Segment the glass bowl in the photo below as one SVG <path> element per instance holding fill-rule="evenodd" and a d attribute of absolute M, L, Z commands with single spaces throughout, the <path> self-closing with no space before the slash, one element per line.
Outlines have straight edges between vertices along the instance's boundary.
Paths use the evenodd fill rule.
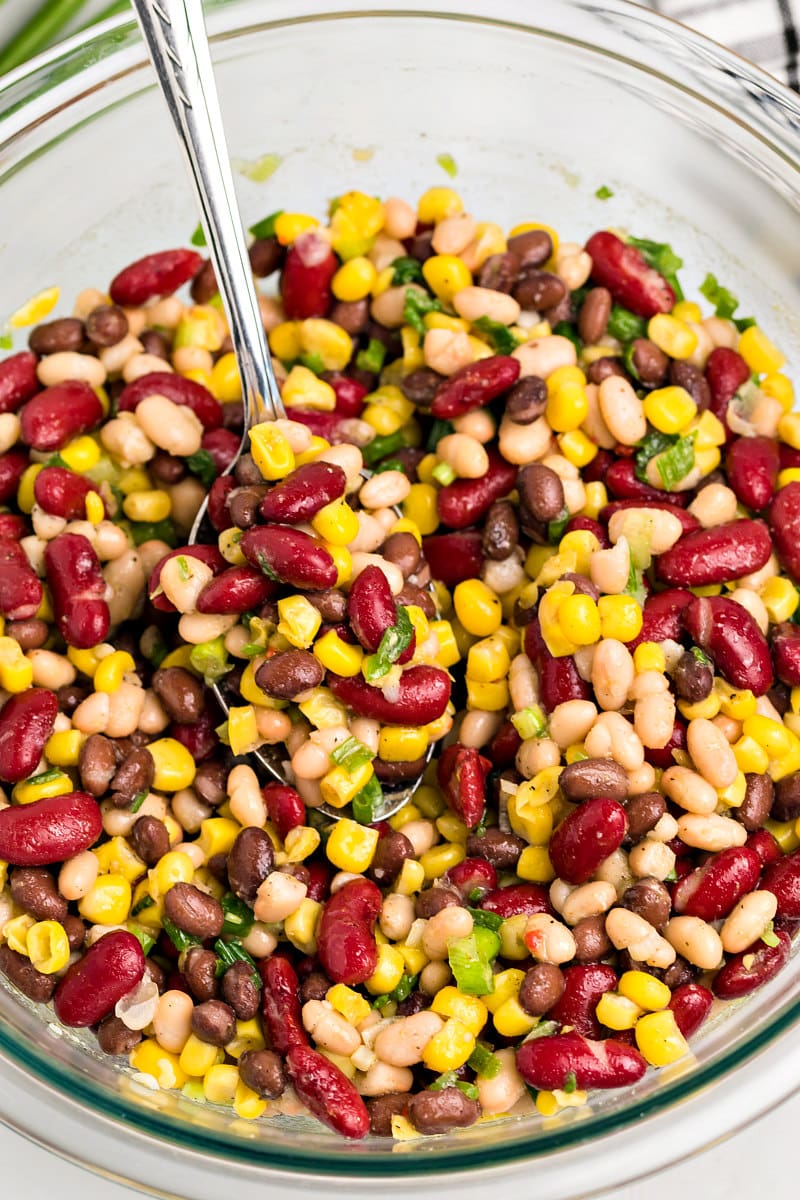
<path fill-rule="evenodd" d="M 379 8 L 358 0 L 341 9 L 309 0 L 232 0 L 210 5 L 209 20 L 231 152 L 242 165 L 274 155 L 281 165 L 267 180 L 238 179 L 244 216 L 249 223 L 282 206 L 321 213 L 330 197 L 349 188 L 414 197 L 431 184 L 449 182 L 436 157 L 450 154 L 459 168 L 456 183 L 471 213 L 510 225 L 530 219 L 554 224 L 566 238 L 584 239 L 594 228 L 612 225 L 672 243 L 686 260 L 685 287 L 691 296 L 709 269 L 741 298 L 743 312 L 755 311 L 794 364 L 800 361 L 800 242 L 798 238 L 800 101 L 766 75 L 704 39 L 624 0 L 536 0 L 440 0 L 434 13 L 415 1 Z M 484 1194 L 492 1180 L 529 1179 L 552 1200 L 593 1191 L 657 1168 L 734 1129 L 789 1093 L 800 1079 L 800 1037 L 790 1032 L 800 1010 L 800 966 L 797 957 L 773 983 L 716 1016 L 693 1042 L 694 1058 L 647 1077 L 631 1090 L 594 1096 L 590 1107 L 545 1120 L 528 1111 L 424 1142 L 347 1144 L 304 1118 L 239 1121 L 231 1112 L 144 1088 L 80 1036 L 56 1027 L 49 1014 L 0 989 L 0 1114 L 6 1122 L 75 1160 L 150 1189 L 204 1200 L 233 1185 L 245 1199 L 269 1185 L 298 1197 L 341 1191 L 406 1195 L 414 1177 L 464 1196 Z M 187 242 L 197 220 L 175 141 L 134 25 L 107 21 L 88 41 L 73 40 L 8 78 L 0 93 L 1 315 L 46 285 L 60 284 L 67 309 L 82 286 L 103 285 L 125 263 L 153 249 Z M 594 195 L 603 185 L 614 193 L 605 202 Z"/>

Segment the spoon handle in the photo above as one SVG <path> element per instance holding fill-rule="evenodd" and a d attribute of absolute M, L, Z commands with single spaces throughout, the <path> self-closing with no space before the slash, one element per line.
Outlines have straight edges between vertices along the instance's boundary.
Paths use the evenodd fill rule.
<path fill-rule="evenodd" d="M 260 401 L 265 418 L 274 419 L 285 415 L 271 363 L 237 203 L 202 10 L 201 0 L 132 0 L 163 93 L 189 165 L 218 285 L 227 313 L 233 345 L 242 378 L 246 429 L 258 419 Z"/>

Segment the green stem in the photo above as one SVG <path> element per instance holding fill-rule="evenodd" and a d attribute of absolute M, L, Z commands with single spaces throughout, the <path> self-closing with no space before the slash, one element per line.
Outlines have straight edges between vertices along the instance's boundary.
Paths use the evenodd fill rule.
<path fill-rule="evenodd" d="M 78 32 L 83 32 L 99 22 L 127 12 L 132 14 L 130 6 L 130 0 L 114 0 L 107 7 L 80 27 Z"/>
<path fill-rule="evenodd" d="M 85 0 L 45 0 L 44 4 L 6 46 L 0 54 L 0 74 L 13 70 L 44 49 L 56 38 L 62 29 L 83 7 Z"/>

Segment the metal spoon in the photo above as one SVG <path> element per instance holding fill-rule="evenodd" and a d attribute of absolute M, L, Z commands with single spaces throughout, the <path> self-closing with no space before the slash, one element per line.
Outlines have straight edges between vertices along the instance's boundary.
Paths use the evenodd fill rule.
<path fill-rule="evenodd" d="M 193 185 L 242 380 L 245 432 L 231 470 L 248 447 L 247 432 L 257 419 L 276 419 L 286 416 L 271 362 L 248 255 L 228 156 L 201 0 L 132 0 L 158 81 L 189 166 Z M 407 804 L 421 782 L 421 778 L 383 786 L 383 798 L 372 819 L 383 820 Z M 253 754 L 274 779 L 285 783 L 289 766 L 279 747 L 262 747 Z M 192 544 L 218 540 L 207 519 L 207 497 L 198 513 L 188 541 Z M 321 805 L 319 811 L 339 820 L 350 810 Z M 212 688 L 227 717 L 230 705 L 218 683 Z"/>

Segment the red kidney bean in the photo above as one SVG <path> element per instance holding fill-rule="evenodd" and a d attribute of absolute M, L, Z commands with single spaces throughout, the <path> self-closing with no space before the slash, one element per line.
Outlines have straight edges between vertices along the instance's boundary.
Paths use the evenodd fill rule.
<path fill-rule="evenodd" d="M 438 387 L 431 405 L 431 413 L 436 418 L 449 420 L 463 415 L 473 409 L 487 405 L 513 385 L 519 377 L 520 367 L 519 361 L 510 356 L 497 355 L 467 365 L 442 382 Z"/>
<path fill-rule="evenodd" d="M 24 402 L 31 398 L 40 388 L 37 373 L 38 357 L 33 353 L 26 350 L 5 358 L 0 364 L 0 413 L 16 412 Z"/>
<path fill-rule="evenodd" d="M 456 743 L 446 748 L 442 753 L 437 764 L 438 783 L 448 807 L 460 817 L 470 830 L 476 828 L 484 815 L 486 804 L 486 778 L 493 765 L 474 748 L 468 748 Z"/>
<path fill-rule="evenodd" d="M 570 883 L 579 884 L 586 882 L 604 860 L 620 846 L 627 831 L 627 819 L 624 808 L 615 800 L 608 798 L 595 798 L 585 802 L 565 818 L 553 832 L 549 847 L 550 858 L 558 876 Z"/>
<path fill-rule="evenodd" d="M 264 521 L 293 525 L 309 521 L 326 505 L 338 499 L 345 494 L 347 481 L 345 473 L 340 466 L 321 461 L 302 465 L 268 491 L 261 502 L 260 513 Z"/>
<path fill-rule="evenodd" d="M 271 1045 L 280 1054 L 285 1056 L 293 1046 L 308 1046 L 308 1038 L 302 1022 L 300 1009 L 299 982 L 295 971 L 289 960 L 279 954 L 260 961 L 258 966 L 262 981 L 262 1013 Z"/>
<path fill-rule="evenodd" d="M 511 766 L 515 760 L 516 754 L 522 742 L 520 735 L 510 721 L 505 721 L 490 742 L 486 752 L 494 767 L 500 769 Z"/>
<path fill-rule="evenodd" d="M 749 519 L 741 519 L 707 529 L 700 529 L 685 535 L 657 559 L 656 572 L 661 581 L 678 586 L 694 587 L 726 582 L 758 570 L 766 564 L 772 550 L 772 543 L 766 525 Z"/>
<path fill-rule="evenodd" d="M 368 393 L 369 389 L 359 381 L 340 374 L 337 374 L 327 379 L 336 394 L 335 412 L 341 417 L 348 418 L 359 418 L 364 408 L 364 398 Z"/>
<path fill-rule="evenodd" d="M 201 445 L 202 449 L 211 455 L 218 475 L 226 471 L 234 460 L 241 444 L 241 437 L 230 429 L 222 428 L 214 428 L 204 434 Z"/>
<path fill-rule="evenodd" d="M 219 723 L 220 717 L 209 710 L 205 710 L 197 721 L 191 724 L 172 723 L 169 728 L 169 735 L 186 747 L 197 764 L 203 762 L 216 752 L 220 744 L 215 728 Z"/>
<path fill-rule="evenodd" d="M 309 877 L 307 881 L 307 897 L 318 902 L 326 900 L 330 893 L 330 885 L 333 874 L 327 864 L 319 862 L 311 862 L 306 869 Z"/>
<path fill-rule="evenodd" d="M 616 500 L 606 505 L 599 514 L 599 520 L 607 525 L 615 512 L 631 509 L 651 509 L 667 511 L 676 517 L 680 521 L 684 535 L 688 534 L 700 529 L 699 521 L 690 513 L 666 500 L 638 499 L 630 499 L 628 500 Z"/>
<path fill-rule="evenodd" d="M 246 531 L 241 538 L 240 547 L 248 561 L 257 566 L 271 579 L 277 579 L 294 587 L 321 590 L 335 586 L 337 578 L 337 569 L 331 554 L 311 536 L 289 526 L 256 526 Z"/>
<path fill-rule="evenodd" d="M 20 439 L 33 449 L 40 451 L 56 451 L 76 437 L 96 427 L 103 418 L 103 407 L 94 389 L 82 381 L 68 380 L 40 392 L 27 402 L 20 412 Z"/>
<path fill-rule="evenodd" d="M 531 883 L 521 883 L 498 888 L 484 895 L 477 906 L 486 911 L 494 912 L 505 919 L 514 915 L 543 913 L 552 914 L 547 888 Z"/>
<path fill-rule="evenodd" d="M 478 889 L 489 892 L 497 888 L 497 872 L 494 866 L 485 858 L 466 858 L 454 867 L 449 869 L 445 874 L 446 881 L 458 890 L 466 900 L 470 900 L 471 893 Z"/>
<path fill-rule="evenodd" d="M 148 584 L 148 596 L 153 607 L 162 612 L 177 612 L 175 608 L 163 593 L 159 592 L 161 571 L 168 560 L 181 555 L 197 558 L 211 568 L 215 575 L 224 570 L 228 565 L 216 545 L 197 544 L 189 546 L 183 546 L 172 550 L 157 562 L 151 573 Z"/>
<path fill-rule="evenodd" d="M 48 543 L 45 549 L 45 566 L 53 601 L 56 623 L 67 644 L 79 649 L 88 649 L 104 641 L 110 627 L 110 612 L 105 598 L 106 585 L 97 555 L 88 539 L 82 535 L 64 532 Z"/>
<path fill-rule="evenodd" d="M 524 1043 L 517 1052 L 516 1065 L 524 1080 L 534 1088 L 548 1090 L 563 1089 L 570 1076 L 574 1076 L 576 1087 L 581 1090 L 617 1088 L 633 1084 L 643 1077 L 647 1068 L 646 1060 L 635 1048 L 615 1039 L 599 1041 L 587 1039 L 575 1031 L 555 1036 L 538 1038 Z"/>
<path fill-rule="evenodd" d="M 118 412 L 134 412 L 142 400 L 151 395 L 157 394 L 164 396 L 175 404 L 189 407 L 201 422 L 207 432 L 222 427 L 224 417 L 222 405 L 202 384 L 173 372 L 151 372 L 138 378 L 124 388 L 118 400 Z"/>
<path fill-rule="evenodd" d="M 20 480 L 30 462 L 26 451 L 13 449 L 0 456 L 0 504 L 4 504 L 16 496 Z"/>
<path fill-rule="evenodd" d="M 582 516 L 575 516 L 570 519 L 565 527 L 565 534 L 574 531 L 586 531 L 592 533 L 597 539 L 602 549 L 610 548 L 611 544 L 608 537 L 606 529 L 597 521 L 591 518 Z"/>
<path fill-rule="evenodd" d="M 598 1001 L 603 994 L 616 988 L 618 980 L 616 972 L 610 967 L 601 963 L 589 963 L 570 966 L 563 971 L 564 989 L 561 997 L 548 1014 L 550 1018 L 565 1026 L 571 1026 L 584 1037 L 595 1038 L 600 1036 L 601 1028 L 595 1012 Z"/>
<path fill-rule="evenodd" d="M 643 607 L 643 624 L 639 635 L 627 644 L 630 650 L 645 640 L 659 642 L 666 640 L 680 641 L 683 633 L 682 614 L 687 607 L 694 599 L 693 593 L 685 589 L 668 589 L 662 592 L 648 596 Z"/>
<path fill-rule="evenodd" d="M 150 254 L 130 264 L 115 276 L 109 287 L 109 294 L 113 302 L 124 307 L 137 307 L 156 297 L 170 295 L 195 276 L 203 264 L 202 256 L 194 250 L 184 249 L 174 249 Z"/>
<path fill-rule="evenodd" d="M 706 1019 L 713 1003 L 713 993 L 703 986 L 695 983 L 682 985 L 673 991 L 668 1007 L 673 1012 L 679 1031 L 687 1039 L 694 1035 Z"/>
<path fill-rule="evenodd" d="M 660 489 L 655 488 L 637 478 L 633 460 L 629 458 L 622 458 L 612 462 L 605 473 L 604 481 L 610 494 L 618 500 L 657 501 L 665 501 L 677 507 L 684 507 L 688 500 L 680 493 L 667 493 Z"/>
<path fill-rule="evenodd" d="M 729 958 L 713 980 L 712 987 L 714 994 L 721 999 L 731 999 L 746 995 L 760 987 L 774 977 L 786 963 L 791 951 L 791 939 L 788 933 L 782 930 L 775 930 L 774 935 L 778 940 L 778 945 L 771 946 L 760 940 L 754 943 L 746 950 Z"/>
<path fill-rule="evenodd" d="M 343 419 L 337 412 L 322 412 L 310 409 L 292 408 L 292 420 L 300 422 L 310 429 L 313 434 L 324 438 L 332 444 L 350 441 L 350 437 L 344 433 L 342 426 Z"/>
<path fill-rule="evenodd" d="M 470 530 L 462 532 L 432 535 L 423 539 L 423 552 L 434 577 L 450 588 L 465 580 L 479 577 L 484 560 L 481 533 Z"/>
<path fill-rule="evenodd" d="M 673 750 L 684 750 L 686 746 L 686 725 L 684 721 L 676 717 L 670 737 L 664 747 L 660 748 L 645 747 L 645 760 L 658 769 L 664 770 L 673 765 L 675 761 L 673 754 Z"/>
<path fill-rule="evenodd" d="M 10 620 L 26 620 L 34 617 L 42 601 L 43 593 L 42 585 L 32 568 L 22 547 L 16 542 L 4 540 L 0 542 L 0 615 Z"/>
<path fill-rule="evenodd" d="M 653 268 L 649 267 L 640 251 L 635 247 L 625 243 L 612 232 L 600 231 L 591 236 L 584 247 L 592 259 L 591 279 L 610 291 L 615 301 L 640 316 L 648 318 L 660 313 L 669 312 L 675 302 L 674 290 L 662 275 Z"/>
<path fill-rule="evenodd" d="M 732 437 L 727 419 L 728 405 L 740 387 L 750 379 L 750 370 L 743 358 L 735 351 L 726 347 L 717 347 L 711 353 L 706 363 L 705 376 L 711 395 L 710 409 L 725 427 L 728 439 Z"/>
<path fill-rule="evenodd" d="M 549 652 L 542 637 L 538 618 L 535 618 L 525 626 L 524 639 L 524 651 L 538 671 L 540 686 L 540 701 L 545 712 L 550 713 L 559 704 L 569 700 L 589 698 L 589 685 L 581 678 L 571 657 L 553 657 Z"/>
<path fill-rule="evenodd" d="M 783 622 L 773 627 L 770 640 L 773 660 L 777 677 L 783 682 L 792 687 L 800 685 L 800 628 L 790 622 Z"/>
<path fill-rule="evenodd" d="M 751 614 L 736 602 L 722 596 L 694 598 L 683 612 L 683 620 L 686 628 L 696 643 L 711 655 L 719 672 L 736 688 L 752 690 L 756 696 L 764 694 L 773 683 L 772 663 L 767 642 Z"/>
<path fill-rule="evenodd" d="M 352 629 L 362 646 L 371 653 L 377 651 L 384 633 L 397 623 L 398 616 L 396 604 L 386 577 L 379 567 L 370 565 L 351 584 L 347 607 L 348 616 Z M 413 656 L 416 646 L 416 635 L 412 633 L 411 641 L 396 661 L 400 664 L 407 663 Z"/>
<path fill-rule="evenodd" d="M 70 1027 L 85 1027 L 97 1024 L 113 1010 L 118 1001 L 135 987 L 143 978 L 146 962 L 140 943 L 133 935 L 125 931 L 115 930 L 106 934 L 93 944 L 78 961 L 71 966 L 57 987 L 54 998 L 55 1014 L 61 1023 Z"/>
<path fill-rule="evenodd" d="M 88 479 L 70 470 L 55 466 L 43 468 L 37 475 L 34 484 L 34 494 L 37 504 L 47 513 L 70 520 L 83 520 L 86 515 L 86 497 L 92 493 L 99 494 L 98 488 Z"/>
<path fill-rule="evenodd" d="M 365 1104 L 355 1087 L 332 1061 L 308 1046 L 298 1046 L 291 1047 L 288 1053 L 286 1063 L 289 1076 L 300 1099 L 317 1119 L 346 1138 L 353 1140 L 365 1137 L 370 1130 L 370 1117 Z"/>
<path fill-rule="evenodd" d="M 745 844 L 758 855 L 763 867 L 767 867 L 776 862 L 783 856 L 779 845 L 773 835 L 767 829 L 760 829 L 750 834 Z"/>
<path fill-rule="evenodd" d="M 0 543 L 7 541 L 17 542 L 28 533 L 28 528 L 24 517 L 20 515 L 8 512 L 0 513 Z"/>
<path fill-rule="evenodd" d="M 777 443 L 772 438 L 760 437 L 740 437 L 733 440 L 728 447 L 725 466 L 728 484 L 742 504 L 757 512 L 766 508 L 774 493 L 780 468 L 780 456 Z"/>
<path fill-rule="evenodd" d="M 726 917 L 742 897 L 755 888 L 762 869 L 761 860 L 754 850 L 743 846 L 726 849 L 709 857 L 704 864 L 680 880 L 673 889 L 673 907 L 676 912 L 698 917 L 708 922 Z"/>
<path fill-rule="evenodd" d="M 246 565 L 228 567 L 209 581 L 197 599 L 197 611 L 201 613 L 228 614 L 238 614 L 257 609 L 277 592 L 277 586 L 257 569 Z"/>
<path fill-rule="evenodd" d="M 489 449 L 489 469 L 480 479 L 460 479 L 442 488 L 438 493 L 437 504 L 440 522 L 452 529 L 462 529 L 474 524 L 486 514 L 494 501 L 506 496 L 515 488 L 517 468 L 504 460 L 497 450 Z M 479 360 L 484 363 L 496 361 L 495 359 Z"/>
<path fill-rule="evenodd" d="M 30 776 L 42 757 L 44 746 L 52 731 L 55 719 L 58 713 L 58 702 L 54 692 L 40 687 L 33 687 L 9 698 L 0 710 L 0 780 L 14 784 Z"/>
<path fill-rule="evenodd" d="M 299 793 L 293 787 L 275 782 L 266 784 L 263 788 L 262 792 L 267 808 L 269 819 L 275 826 L 282 840 L 291 829 L 305 824 L 306 812 L 304 803 Z"/>
<path fill-rule="evenodd" d="M 207 514 L 210 521 L 216 532 L 220 533 L 232 527 L 234 523 L 230 513 L 229 498 L 236 485 L 233 476 L 229 475 L 216 477 L 209 490 Z"/>
<path fill-rule="evenodd" d="M 336 697 L 358 714 L 390 724 L 404 724 L 423 725 L 433 722 L 443 715 L 450 697 L 451 683 L 449 675 L 442 669 L 426 665 L 417 665 L 404 670 L 399 680 L 397 699 L 388 700 L 380 689 L 370 685 L 361 677 L 342 677 L 329 672 L 326 682 Z"/>
<path fill-rule="evenodd" d="M 372 929 L 381 909 L 382 897 L 380 889 L 370 880 L 359 878 L 348 882 L 334 895 L 327 900 L 322 913 L 317 934 L 319 960 L 327 975 L 335 982 L 351 985 L 362 983 L 374 973 L 377 962 L 377 949 Z"/>
<path fill-rule="evenodd" d="M 40 866 L 63 861 L 91 847 L 102 832 L 102 820 L 97 801 L 85 792 L 77 791 L 58 796 L 45 798 L 26 805 L 8 807 L 0 812 L 0 858 L 16 866 Z"/>
<path fill-rule="evenodd" d="M 800 580 L 800 482 L 791 482 L 777 492 L 769 508 L 769 524 L 776 550 L 783 566 L 796 580 Z"/>
<path fill-rule="evenodd" d="M 785 443 L 779 443 L 778 447 L 779 453 L 780 466 L 781 470 L 787 469 L 800 468 L 800 450 L 794 448 Z"/>
<path fill-rule="evenodd" d="M 328 243 L 316 232 L 310 231 L 299 236 L 288 250 L 281 275 L 280 290 L 286 317 L 290 320 L 301 320 L 313 317 L 326 317 L 332 302 L 330 284 L 339 264 Z"/>
<path fill-rule="evenodd" d="M 776 862 L 765 868 L 761 883 L 761 889 L 772 892 L 778 900 L 777 918 L 800 919 L 800 850 L 796 850 L 782 857 Z"/>

